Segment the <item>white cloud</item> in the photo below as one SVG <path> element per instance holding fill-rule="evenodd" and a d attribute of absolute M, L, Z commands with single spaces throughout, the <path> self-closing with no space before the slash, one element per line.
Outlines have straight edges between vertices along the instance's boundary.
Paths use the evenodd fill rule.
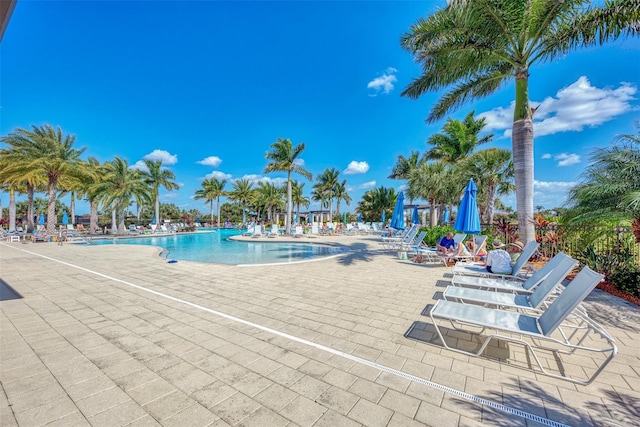
<path fill-rule="evenodd" d="M 166 151 L 157 149 L 151 152 L 143 157 L 143 159 L 148 160 L 156 161 L 161 160 L 163 165 L 173 165 L 177 163 L 178 159 L 177 155 L 173 155 Z"/>
<path fill-rule="evenodd" d="M 355 187 L 357 189 L 367 189 L 374 188 L 376 185 L 376 181 L 374 180 L 375 181 L 371 181 L 363 183 Z"/>
<path fill-rule="evenodd" d="M 209 156 L 195 163 L 216 168 L 222 163 L 222 160 L 217 156 Z"/>
<path fill-rule="evenodd" d="M 231 174 L 227 174 L 223 172 L 219 171 L 212 171 L 212 172 L 206 175 L 205 174 L 205 179 L 215 178 L 219 180 L 229 180 L 233 177 L 232 176 Z"/>
<path fill-rule="evenodd" d="M 554 157 L 555 160 L 558 160 L 558 166 L 561 167 L 573 165 L 581 162 L 580 156 L 578 154 L 570 153 L 572 154 L 562 153 L 555 156 Z"/>
<path fill-rule="evenodd" d="M 549 159 L 553 156 L 550 155 L 552 154 L 546 153 L 542 155 L 541 158 L 542 159 Z"/>
<path fill-rule="evenodd" d="M 546 209 L 551 209 L 561 207 L 566 203 L 569 190 L 571 190 L 578 182 L 548 181 L 542 181 L 534 180 L 534 206 L 542 206 Z M 514 193 L 501 198 L 502 202 L 506 205 L 516 209 L 516 194 Z"/>
<path fill-rule="evenodd" d="M 260 182 L 270 183 L 276 186 L 281 186 L 287 183 L 287 179 L 283 177 L 281 178 L 272 178 L 265 176 L 254 174 L 248 174 L 238 178 L 233 179 L 232 181 L 236 181 L 242 179 L 247 180 L 256 185 Z"/>
<path fill-rule="evenodd" d="M 394 83 L 398 80 L 394 74 L 398 71 L 392 67 L 388 67 L 382 74 L 381 76 L 377 77 L 372 80 L 367 84 L 367 88 L 373 89 L 374 93 L 369 96 L 375 96 L 380 93 L 387 94 L 391 92 L 394 88 Z"/>
<path fill-rule="evenodd" d="M 635 98 L 637 87 L 630 83 L 621 82 L 619 88 L 598 88 L 592 85 L 585 76 L 580 76 L 577 81 L 557 92 L 555 97 L 548 97 L 541 102 L 531 102 L 532 107 L 537 107 L 534 117 L 534 130 L 536 136 L 540 136 L 571 131 L 581 132 L 585 127 L 595 127 L 604 123 L 617 116 L 636 109 L 631 103 Z M 499 107 L 477 115 L 486 119 L 485 131 L 504 130 L 502 137 L 510 137 L 513 118 L 514 101 L 507 107 Z"/>
<path fill-rule="evenodd" d="M 354 174 L 360 174 L 365 173 L 369 170 L 369 166 L 367 162 L 365 161 L 351 161 L 347 167 L 343 172 L 343 173 L 347 175 Z"/>
<path fill-rule="evenodd" d="M 534 191 L 564 192 L 566 192 L 578 184 L 575 182 L 566 182 L 542 181 L 534 180 Z"/>
<path fill-rule="evenodd" d="M 303 167 L 305 163 L 305 162 L 302 158 L 298 158 L 294 160 L 294 164 L 295 164 L 300 167 Z"/>
<path fill-rule="evenodd" d="M 140 160 L 138 161 L 129 167 L 131 169 L 135 169 L 139 170 L 143 172 L 148 172 L 148 169 L 146 165 L 143 160 Z"/>

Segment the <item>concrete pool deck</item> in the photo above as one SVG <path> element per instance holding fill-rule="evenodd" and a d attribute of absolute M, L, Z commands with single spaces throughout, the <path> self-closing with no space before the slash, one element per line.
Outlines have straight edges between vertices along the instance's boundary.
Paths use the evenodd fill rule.
<path fill-rule="evenodd" d="M 416 264 L 398 259 L 390 252 L 381 250 L 377 237 L 340 236 L 301 240 L 306 242 L 342 244 L 350 250 L 343 257 L 299 264 L 240 268 L 233 266 L 180 262 L 171 264 L 158 257 L 159 249 L 145 246 L 106 246 L 0 243 L 0 385 L 0 426 L 78 425 L 249 426 L 410 426 L 414 425 L 461 426 L 490 425 L 637 425 L 640 420 L 640 308 L 596 289 L 585 302 L 588 311 L 616 340 L 620 352 L 589 387 L 550 378 L 520 367 L 527 362 L 524 350 L 509 347 L 509 364 L 483 357 L 469 357 L 420 340 L 404 336 L 417 323 L 420 331 L 429 331 L 428 306 L 434 303 L 450 279 L 450 270 L 440 265 Z M 577 374 L 594 370 L 595 360 L 580 355 L 562 359 L 564 371 Z"/>

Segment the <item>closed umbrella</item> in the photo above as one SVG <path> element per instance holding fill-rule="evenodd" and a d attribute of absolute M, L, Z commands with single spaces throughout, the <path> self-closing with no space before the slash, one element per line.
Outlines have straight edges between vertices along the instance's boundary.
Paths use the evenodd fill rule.
<path fill-rule="evenodd" d="M 362 222 L 363 220 L 362 213 L 359 213 L 358 216 L 358 222 Z"/>
<path fill-rule="evenodd" d="M 343 223 L 346 224 L 347 222 L 347 214 L 345 211 L 343 214 Z"/>
<path fill-rule="evenodd" d="M 465 193 L 459 207 L 456 220 L 454 225 L 454 229 L 460 232 L 471 234 L 478 234 L 481 230 L 480 219 L 476 199 L 477 188 L 473 180 L 471 179 L 466 186 Z"/>
<path fill-rule="evenodd" d="M 445 206 L 443 214 L 443 218 L 442 220 L 444 224 L 447 224 L 449 221 L 449 217 L 450 215 L 448 206 Z"/>
<path fill-rule="evenodd" d="M 383 222 L 384 223 L 386 219 L 386 211 L 384 210 L 382 210 L 381 218 L 381 222 Z"/>
<path fill-rule="evenodd" d="M 45 217 L 44 213 L 41 213 L 38 221 L 38 225 L 44 225 L 45 223 Z"/>
<path fill-rule="evenodd" d="M 152 215 L 151 224 L 156 224 L 156 219 L 155 214 L 153 217 Z"/>
<path fill-rule="evenodd" d="M 414 207 L 411 220 L 412 224 L 420 224 L 420 219 L 419 217 L 417 205 L 414 205 Z"/>
<path fill-rule="evenodd" d="M 390 227 L 399 230 L 404 230 L 405 227 L 404 222 L 404 197 L 403 192 L 400 192 L 397 197 L 396 204 L 394 208 L 391 220 Z"/>
<path fill-rule="evenodd" d="M 66 211 L 65 211 L 62 218 L 62 224 L 64 225 L 68 225 L 69 221 L 68 215 Z"/>

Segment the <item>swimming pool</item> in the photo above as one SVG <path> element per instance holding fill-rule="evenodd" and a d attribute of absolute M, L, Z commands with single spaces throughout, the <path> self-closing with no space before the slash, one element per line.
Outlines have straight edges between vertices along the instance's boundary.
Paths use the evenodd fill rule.
<path fill-rule="evenodd" d="M 231 236 L 241 234 L 238 230 L 223 229 L 214 231 L 205 231 L 196 233 L 157 235 L 148 237 L 130 238 L 94 239 L 93 243 L 98 245 L 113 244 L 124 244 L 157 246 L 163 248 L 163 256 L 170 259 L 209 263 L 237 265 L 287 263 L 325 257 L 342 253 L 342 249 L 325 245 L 305 243 L 291 243 L 261 240 L 251 241 L 239 241 L 227 240 Z"/>

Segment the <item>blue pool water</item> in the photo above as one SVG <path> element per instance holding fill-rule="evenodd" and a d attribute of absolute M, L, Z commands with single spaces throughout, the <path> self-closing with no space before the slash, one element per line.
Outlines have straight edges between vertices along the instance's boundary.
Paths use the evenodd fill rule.
<path fill-rule="evenodd" d="M 224 230 L 206 231 L 188 234 L 172 234 L 135 238 L 93 239 L 94 244 L 124 244 L 157 246 L 163 248 L 163 255 L 168 259 L 182 260 L 200 262 L 237 265 L 248 264 L 260 264 L 285 263 L 329 256 L 341 253 L 341 249 L 324 245 L 305 243 L 291 243 L 279 242 L 275 239 L 267 240 L 263 238 L 248 242 L 228 240 L 228 237 L 239 234 L 237 230 Z"/>

